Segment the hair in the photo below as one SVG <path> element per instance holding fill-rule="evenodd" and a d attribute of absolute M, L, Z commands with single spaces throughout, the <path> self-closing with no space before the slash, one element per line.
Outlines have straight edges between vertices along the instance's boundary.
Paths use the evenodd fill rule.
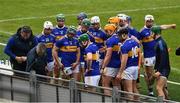
<path fill-rule="evenodd" d="M 32 28 L 31 30 L 30 26 L 24 26 L 22 27 L 21 28 L 21 32 L 32 33 Z"/>
<path fill-rule="evenodd" d="M 123 28 L 117 31 L 118 36 L 121 36 L 125 34 L 126 35 L 128 35 L 128 29 L 127 28 Z"/>
<path fill-rule="evenodd" d="M 36 46 L 36 51 L 38 55 L 44 55 L 46 51 L 46 45 L 43 43 L 38 43 L 37 48 Z"/>

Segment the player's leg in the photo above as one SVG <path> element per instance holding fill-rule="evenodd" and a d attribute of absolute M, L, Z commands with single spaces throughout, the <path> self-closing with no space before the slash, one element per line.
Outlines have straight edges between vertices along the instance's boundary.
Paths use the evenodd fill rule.
<path fill-rule="evenodd" d="M 118 72 L 118 68 L 115 68 L 107 67 L 105 68 L 104 69 L 102 79 L 102 86 L 105 87 L 112 87 L 110 85 L 113 79 L 114 78 L 115 78 Z M 114 86 L 118 88 L 119 90 L 120 88 L 119 84 L 120 84 L 117 80 L 113 80 L 115 81 L 111 84 Z M 112 95 L 111 92 L 111 91 L 104 89 L 104 94 L 108 95 Z"/>
<path fill-rule="evenodd" d="M 77 66 L 76 67 L 73 71 L 73 77 L 76 81 L 80 82 L 81 78 L 80 77 L 80 67 L 79 69 L 80 66 L 79 65 Z"/>
<path fill-rule="evenodd" d="M 125 91 L 132 93 L 133 93 L 133 81 L 131 80 L 126 80 L 125 78 L 124 83 L 125 87 Z M 128 95 L 130 94 L 126 95 L 128 99 L 134 100 L 133 99 L 133 95 Z"/>
<path fill-rule="evenodd" d="M 154 78 L 153 77 L 154 71 L 153 66 L 154 68 L 155 58 L 156 57 L 151 57 L 153 58 L 145 58 L 144 62 L 145 70 L 145 74 L 144 75 L 148 90 L 148 94 L 149 96 L 153 96 L 154 95 L 153 90 Z"/>
<path fill-rule="evenodd" d="M 137 86 L 137 81 L 139 73 L 138 66 L 133 66 L 132 68 L 133 74 L 132 72 L 133 80 L 133 93 L 139 94 L 139 92 Z M 134 100 L 139 100 L 139 96 L 134 95 Z"/>
<path fill-rule="evenodd" d="M 112 82 L 113 87 L 118 88 L 116 89 L 121 90 L 121 84 L 119 80 L 115 79 L 118 73 L 118 70 L 120 69 L 116 68 L 112 68 L 111 72 Z"/>
<path fill-rule="evenodd" d="M 104 87 L 108 87 L 109 89 L 110 85 L 111 82 L 112 78 L 112 77 L 104 75 L 102 77 L 102 86 Z M 106 89 L 104 89 L 104 94 L 106 95 L 110 95 L 111 97 L 111 91 Z"/>
<path fill-rule="evenodd" d="M 84 78 L 85 66 L 85 62 L 80 62 L 80 79 L 84 84 Z"/>
<path fill-rule="evenodd" d="M 165 99 L 165 95 L 163 90 L 166 83 L 166 79 L 162 76 L 161 76 L 156 79 L 157 81 L 156 88 L 158 96 L 163 96 L 163 99 Z"/>
<path fill-rule="evenodd" d="M 54 64 L 53 75 L 55 78 L 59 78 L 60 74 L 60 67 L 59 69 L 57 65 L 54 61 Z M 56 83 L 58 83 L 58 80 L 53 81 Z"/>
<path fill-rule="evenodd" d="M 133 76 L 134 70 L 133 69 L 135 68 L 131 67 L 129 67 L 125 69 L 123 73 L 122 79 L 124 79 L 124 87 L 125 91 L 132 93 L 133 93 Z M 132 99 L 133 101 L 134 97 L 135 96 L 128 94 L 126 95 L 128 99 Z M 138 73 L 138 72 L 137 71 L 137 73 Z"/>
<path fill-rule="evenodd" d="M 148 91 L 148 95 L 153 96 L 154 94 L 153 93 L 153 89 L 154 79 L 151 79 L 153 75 L 153 73 L 154 71 L 152 66 L 146 66 L 145 69 L 145 80 L 147 85 Z"/>
<path fill-rule="evenodd" d="M 53 77 L 54 66 L 54 62 L 49 62 L 47 65 L 47 76 Z M 48 81 L 48 82 L 53 83 L 55 82 L 51 79 L 49 80 Z"/>
<path fill-rule="evenodd" d="M 167 79 L 166 79 L 164 88 L 163 89 L 165 97 L 165 99 L 169 100 L 167 99 L 169 99 L 168 94 L 167 83 Z M 166 77 L 165 76 L 165 78 L 166 78 Z"/>

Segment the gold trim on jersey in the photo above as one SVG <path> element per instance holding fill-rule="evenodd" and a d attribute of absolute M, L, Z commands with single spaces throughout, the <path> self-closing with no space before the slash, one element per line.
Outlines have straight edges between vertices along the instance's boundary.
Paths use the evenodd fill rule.
<path fill-rule="evenodd" d="M 98 43 L 103 43 L 104 41 L 104 40 L 98 37 L 95 37 L 95 42 Z"/>
<path fill-rule="evenodd" d="M 153 33 L 152 35 L 148 36 L 149 37 L 144 37 L 142 40 L 142 42 L 150 42 L 154 40 L 153 36 L 154 37 Z"/>
<path fill-rule="evenodd" d="M 119 51 L 120 50 L 120 46 L 119 45 L 115 45 L 112 47 L 112 51 Z"/>
<path fill-rule="evenodd" d="M 98 60 L 99 58 L 99 54 L 92 54 L 92 60 Z M 87 55 L 84 55 L 84 59 L 86 62 L 87 58 Z"/>
<path fill-rule="evenodd" d="M 65 36 L 59 36 L 61 35 L 57 36 L 56 37 L 56 41 L 59 40 Z"/>
<path fill-rule="evenodd" d="M 76 52 L 77 50 L 77 46 L 62 46 L 60 49 L 60 51 L 67 52 Z"/>
<path fill-rule="evenodd" d="M 46 43 L 45 46 L 46 44 L 46 48 L 53 48 L 53 43 Z"/>

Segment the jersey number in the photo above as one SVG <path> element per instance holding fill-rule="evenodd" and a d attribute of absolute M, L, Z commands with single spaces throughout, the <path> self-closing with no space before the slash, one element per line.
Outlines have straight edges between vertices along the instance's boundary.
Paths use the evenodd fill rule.
<path fill-rule="evenodd" d="M 138 47 L 136 46 L 132 48 L 132 58 L 137 57 L 138 57 Z"/>

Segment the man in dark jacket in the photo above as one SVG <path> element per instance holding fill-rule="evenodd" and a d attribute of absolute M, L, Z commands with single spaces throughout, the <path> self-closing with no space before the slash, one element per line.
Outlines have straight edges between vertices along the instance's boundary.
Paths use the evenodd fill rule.
<path fill-rule="evenodd" d="M 32 49 L 31 50 L 27 55 L 27 62 L 26 71 L 29 72 L 32 70 L 35 70 L 36 72 L 36 74 L 45 75 L 46 75 L 46 69 L 45 69 L 47 65 L 47 60 L 46 47 L 44 43 L 39 43 L 37 46 Z"/>
<path fill-rule="evenodd" d="M 37 41 L 35 37 L 33 36 L 31 28 L 28 26 L 24 26 L 20 28 L 16 31 L 18 32 L 12 36 L 9 40 L 6 47 L 5 46 L 4 52 L 10 57 L 10 61 L 12 65 L 12 68 L 15 70 L 25 71 L 26 67 L 26 61 L 27 57 L 26 56 L 29 51 L 34 47 L 37 45 Z M 15 73 L 15 75 L 17 75 L 20 73 Z"/>
<path fill-rule="evenodd" d="M 169 55 L 168 48 L 166 43 L 163 39 L 160 34 L 161 34 L 161 30 L 171 29 L 175 29 L 176 28 L 176 24 L 169 24 L 169 25 L 153 26 L 151 29 L 151 30 L 154 34 L 154 37 L 156 41 L 155 48 L 156 54 L 156 58 L 155 67 L 154 67 L 156 71 L 154 75 L 154 76 L 156 79 L 156 88 L 158 96 L 163 96 L 163 100 L 168 99 L 167 81 L 167 80 L 170 73 L 170 70 L 171 66 L 170 68 Z"/>

